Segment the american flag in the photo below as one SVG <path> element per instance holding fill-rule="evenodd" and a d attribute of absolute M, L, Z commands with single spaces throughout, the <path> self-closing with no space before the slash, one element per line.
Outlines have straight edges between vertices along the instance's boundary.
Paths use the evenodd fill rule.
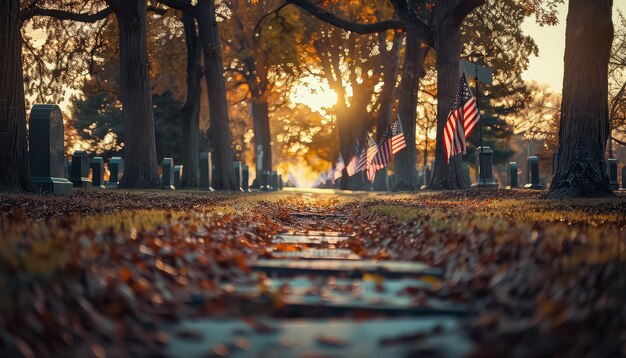
<path fill-rule="evenodd" d="M 358 154 L 358 148 L 357 150 L 352 158 L 348 163 L 346 167 L 346 170 L 349 177 L 353 176 L 356 172 L 357 163 L 359 155 Z"/>
<path fill-rule="evenodd" d="M 355 173 L 365 170 L 367 171 L 368 180 L 372 181 L 376 171 L 373 164 L 373 160 L 378 150 L 378 148 L 375 141 L 368 135 L 366 146 L 363 148 L 359 154 L 357 163 Z"/>
<path fill-rule="evenodd" d="M 479 115 L 476 100 L 472 95 L 465 76 L 463 75 L 460 82 L 458 90 L 453 102 L 444 130 L 443 138 L 445 155 L 447 164 L 452 156 L 464 152 L 466 148 L 465 140 L 472 132 L 479 120 Z"/>
<path fill-rule="evenodd" d="M 339 154 L 338 162 L 337 163 L 334 170 L 334 180 L 335 180 L 339 179 L 342 175 L 342 172 L 345 167 L 345 164 L 343 158 L 341 154 Z"/>
<path fill-rule="evenodd" d="M 378 146 L 378 150 L 374 158 L 373 163 L 375 170 L 380 170 L 384 168 L 388 164 L 391 157 L 391 139 L 393 135 L 393 126 L 391 123 L 387 129 L 379 139 Z"/>
<path fill-rule="evenodd" d="M 392 131 L 393 135 L 391 139 L 391 155 L 394 155 L 406 147 L 406 143 L 401 123 L 399 117 L 392 127 Z"/>

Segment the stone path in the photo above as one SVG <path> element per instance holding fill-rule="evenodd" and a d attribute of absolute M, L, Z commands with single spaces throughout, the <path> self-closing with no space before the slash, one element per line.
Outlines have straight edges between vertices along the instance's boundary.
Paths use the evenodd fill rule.
<path fill-rule="evenodd" d="M 244 279 L 223 284 L 223 289 L 235 292 L 247 316 L 186 321 L 169 328 L 173 338 L 167 353 L 173 356 L 197 357 L 216 356 L 299 357 L 320 356 L 361 357 L 422 356 L 453 357 L 463 355 L 471 350 L 470 341 L 459 332 L 459 319 L 468 313 L 467 307 L 437 297 L 431 286 L 445 275 L 443 271 L 420 263 L 365 260 L 348 248 L 349 240 L 360 240 L 353 233 L 302 230 L 303 227 L 323 227 L 322 222 L 333 220 L 345 222 L 348 216 L 340 212 L 323 213 L 313 208 L 309 211 L 295 211 L 290 214 L 293 224 L 287 231 L 274 235 L 268 256 L 253 263 L 251 273 Z M 274 312 L 271 316 L 259 314 L 258 312 Z"/>

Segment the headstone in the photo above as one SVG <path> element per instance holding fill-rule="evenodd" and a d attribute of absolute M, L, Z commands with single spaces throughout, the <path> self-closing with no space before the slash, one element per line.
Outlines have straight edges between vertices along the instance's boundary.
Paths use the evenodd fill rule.
<path fill-rule="evenodd" d="M 243 178 L 242 169 L 242 163 L 240 162 L 233 162 L 233 167 L 235 178 L 236 187 L 235 191 L 243 191 L 242 186 L 242 176 Z"/>
<path fill-rule="evenodd" d="M 626 190 L 626 167 L 625 165 L 622 169 L 622 186 L 620 190 Z"/>
<path fill-rule="evenodd" d="M 430 184 L 432 172 L 431 174 L 431 168 L 430 164 L 426 164 L 424 168 L 424 176 L 423 174 L 424 181 L 421 187 L 422 191 L 423 190 L 427 189 L 429 184 Z"/>
<path fill-rule="evenodd" d="M 477 182 L 471 185 L 474 187 L 497 187 L 498 184 L 495 181 L 493 177 L 493 166 L 492 168 L 493 151 L 490 147 L 486 146 L 482 147 L 479 147 L 475 150 L 478 155 L 476 163 Z"/>
<path fill-rule="evenodd" d="M 391 175 L 389 175 L 388 184 L 390 189 L 393 189 L 395 184 L 395 175 L 393 174 Z M 417 177 L 419 178 L 419 174 Z"/>
<path fill-rule="evenodd" d="M 173 182 L 174 175 L 173 170 L 174 166 L 174 162 L 172 158 L 164 158 L 162 164 L 162 188 L 169 190 L 175 189 Z"/>
<path fill-rule="evenodd" d="M 465 183 L 467 183 L 467 185 L 471 184 L 470 170 L 469 163 L 465 162 L 463 162 L 461 163 L 463 176 Z"/>
<path fill-rule="evenodd" d="M 263 186 L 268 184 L 264 184 L 262 179 L 263 177 L 263 149 L 262 145 L 257 145 L 256 148 L 256 174 L 257 188 L 263 190 L 264 190 Z"/>
<path fill-rule="evenodd" d="M 282 190 L 283 190 L 284 184 L 284 182 L 282 178 L 282 175 L 279 175 L 278 178 L 279 188 L 277 189 Z"/>
<path fill-rule="evenodd" d="M 249 166 L 244 164 L 242 168 L 242 188 L 244 192 L 248 192 L 250 191 L 249 184 Z"/>
<path fill-rule="evenodd" d="M 206 190 L 212 190 L 212 175 L 213 171 L 212 158 L 212 154 L 208 152 L 200 152 L 199 162 L 200 182 L 199 188 Z"/>
<path fill-rule="evenodd" d="M 180 181 L 182 174 L 183 166 L 181 165 L 176 165 L 174 166 L 173 175 L 173 184 L 175 188 L 178 188 L 180 185 Z"/>
<path fill-rule="evenodd" d="M 531 189 L 539 189 L 537 190 L 543 189 L 543 185 L 541 185 L 539 175 L 539 161 L 537 156 L 529 156 L 528 159 L 528 172 L 527 170 L 528 183 L 523 187 Z"/>
<path fill-rule="evenodd" d="M 608 168 L 609 184 L 611 189 L 614 190 L 618 190 L 619 188 L 618 175 L 618 163 L 617 159 L 611 158 L 612 159 L 608 159 Z"/>
<path fill-rule="evenodd" d="M 272 190 L 279 190 L 278 178 L 278 174 L 276 171 L 272 171 L 271 174 L 270 185 L 272 188 Z M 330 181 L 329 182 L 330 184 Z"/>
<path fill-rule="evenodd" d="M 508 184 L 507 189 L 511 189 L 518 188 L 518 164 L 515 162 L 510 162 L 508 166 L 508 172 L 507 170 L 508 178 Z"/>
<path fill-rule="evenodd" d="M 104 188 L 104 161 L 102 157 L 94 157 L 91 162 L 92 176 L 92 184 L 94 188 Z"/>
<path fill-rule="evenodd" d="M 262 176 L 262 185 L 261 190 L 268 190 L 266 191 L 273 190 L 273 189 L 271 186 L 271 172 L 267 170 L 264 170 Z"/>
<path fill-rule="evenodd" d="M 124 166 L 122 157 L 112 157 L 109 161 L 108 165 L 109 173 L 109 180 L 106 184 L 106 186 L 111 187 L 116 187 L 121 179 L 123 175 L 124 171 Z"/>
<path fill-rule="evenodd" d="M 65 178 L 64 159 L 64 126 L 61 111 L 57 105 L 37 104 L 31 110 L 29 126 L 29 165 L 32 182 L 38 192 L 44 193 L 65 194 L 72 194 L 72 183 Z"/>
<path fill-rule="evenodd" d="M 89 160 L 88 156 L 86 152 L 82 150 L 75 150 L 72 156 L 72 163 L 70 176 L 70 180 L 75 188 L 79 187 L 86 188 L 91 187 L 91 180 L 88 178 L 89 174 Z"/>

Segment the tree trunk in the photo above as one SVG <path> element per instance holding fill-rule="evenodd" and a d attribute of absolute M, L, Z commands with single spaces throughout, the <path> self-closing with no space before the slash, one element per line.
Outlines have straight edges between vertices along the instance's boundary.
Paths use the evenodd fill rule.
<path fill-rule="evenodd" d="M 462 47 L 460 33 L 461 20 L 448 15 L 449 11 L 444 4 L 436 10 L 440 15 L 436 17 L 435 45 L 437 50 L 437 138 L 435 156 L 435 166 L 431 183 L 427 184 L 432 190 L 451 189 L 465 189 L 469 183 L 465 183 L 461 167 L 461 155 L 456 155 L 451 158 L 449 164 L 445 164 L 446 160 L 442 140 L 446 122 L 459 84 L 459 66 Z"/>
<path fill-rule="evenodd" d="M 393 191 L 408 191 L 418 189 L 418 179 L 416 173 L 417 154 L 415 133 L 416 127 L 416 113 L 417 99 L 420 80 L 425 76 L 424 61 L 429 49 L 421 43 L 413 30 L 409 26 L 406 33 L 406 42 L 404 63 L 401 73 L 401 81 L 399 87 L 399 97 L 398 114 L 402 125 L 407 145 L 405 149 L 397 153 L 394 160 L 394 184 Z"/>
<path fill-rule="evenodd" d="M 199 21 L 198 19 L 200 38 L 203 46 L 205 79 L 207 87 L 210 115 L 210 127 L 208 131 L 213 151 L 213 158 L 216 169 L 213 176 L 213 185 L 214 189 L 235 190 L 236 186 L 233 167 L 233 152 L 231 144 L 231 132 L 229 126 L 228 106 L 223 73 L 223 65 L 217 24 L 215 14 L 215 0 L 199 0 L 196 6 L 200 11 Z"/>
<path fill-rule="evenodd" d="M 147 2 L 140 0 L 125 0 L 120 2 L 115 12 L 118 19 L 120 48 L 120 73 L 119 86 L 120 98 L 123 108 L 122 112 L 124 132 L 124 152 L 125 170 L 119 186 L 123 188 L 157 188 L 161 185 L 157 172 L 157 166 L 155 130 L 148 66 L 146 35 L 146 20 Z"/>
<path fill-rule="evenodd" d="M 612 10 L 612 0 L 570 0 L 566 28 L 566 44 L 564 60 L 564 74 L 559 137 L 559 145 L 557 165 L 548 198 L 604 197 L 613 195 L 610 189 L 604 158 L 607 140 L 610 135 L 608 115 L 608 64 L 613 35 Z"/>
<path fill-rule="evenodd" d="M 379 95 L 379 99 L 380 107 L 377 112 L 377 143 L 391 123 L 393 118 L 393 112 L 396 95 L 396 85 L 399 66 L 399 61 L 400 47 L 403 36 L 401 32 L 395 32 L 393 40 L 393 47 L 384 53 L 383 86 Z M 388 190 L 387 184 L 388 176 L 387 167 L 377 171 L 373 186 L 374 190 L 379 191 L 384 191 Z M 381 42 L 381 49 L 385 44 L 384 40 Z M 385 33 L 378 34 L 384 39 Z"/>
<path fill-rule="evenodd" d="M 269 112 L 267 99 L 267 95 L 261 95 L 260 97 L 252 98 L 251 103 L 255 148 L 260 144 L 263 148 L 263 170 L 272 171 L 272 159 L 271 136 L 269 122 Z"/>
<path fill-rule="evenodd" d="M 180 182 L 180 187 L 185 188 L 190 188 L 197 187 L 199 183 L 199 125 L 200 103 L 201 92 L 200 79 L 202 75 L 200 63 L 201 46 L 199 41 L 194 18 L 190 14 L 183 13 L 182 20 L 184 27 L 187 50 L 187 94 L 185 103 L 181 109 L 182 145 L 182 157 L 183 173 Z"/>
<path fill-rule="evenodd" d="M 19 0 L 0 0 L 0 58 L 0 191 L 6 191 L 17 192 L 34 190 L 30 178 L 28 156 L 24 88 L 21 51 L 22 44 Z"/>

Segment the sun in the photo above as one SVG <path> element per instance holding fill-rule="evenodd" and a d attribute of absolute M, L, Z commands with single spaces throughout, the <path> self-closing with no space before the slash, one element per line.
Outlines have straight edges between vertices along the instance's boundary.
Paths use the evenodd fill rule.
<path fill-rule="evenodd" d="M 331 89 L 326 80 L 317 77 L 312 75 L 308 75 L 299 79 L 296 84 L 292 89 L 289 95 L 290 101 L 295 104 L 303 104 L 309 107 L 313 111 L 325 114 L 325 110 L 333 107 L 337 101 L 337 96 L 334 90 Z"/>

